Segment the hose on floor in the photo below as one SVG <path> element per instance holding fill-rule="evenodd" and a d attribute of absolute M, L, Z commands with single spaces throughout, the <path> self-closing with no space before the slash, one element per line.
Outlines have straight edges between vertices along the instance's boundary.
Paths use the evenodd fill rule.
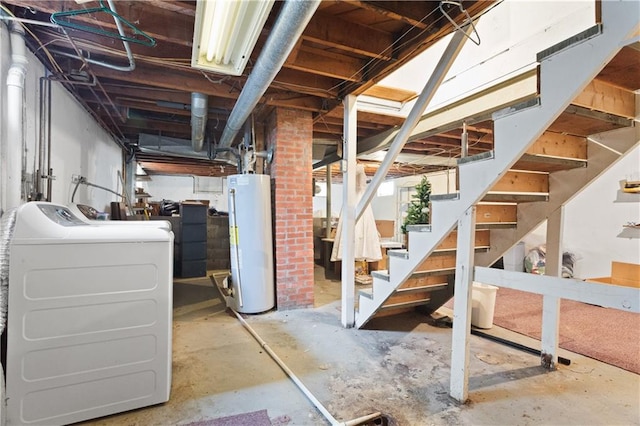
<path fill-rule="evenodd" d="M 356 426 L 368 421 L 383 417 L 382 413 L 378 412 L 343 422 L 341 422 L 334 418 L 322 404 L 309 390 L 300 380 L 272 350 L 269 346 L 242 317 L 239 313 L 229 307 L 229 309 L 233 312 L 240 322 L 249 332 L 254 338 L 288 376 L 298 387 L 320 412 L 330 423 L 333 426 Z"/>

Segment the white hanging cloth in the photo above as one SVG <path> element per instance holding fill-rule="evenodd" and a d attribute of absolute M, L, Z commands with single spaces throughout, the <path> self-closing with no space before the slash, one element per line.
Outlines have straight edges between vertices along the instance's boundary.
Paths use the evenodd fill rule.
<path fill-rule="evenodd" d="M 371 207 L 369 204 L 365 209 L 362 215 L 355 225 L 355 241 L 354 260 L 372 262 L 382 260 L 382 255 L 380 245 L 380 239 Z M 342 260 L 342 236 L 343 216 L 341 211 L 335 236 L 333 248 L 331 256 L 331 261 Z M 364 164 L 357 164 L 356 171 L 356 203 L 362 198 L 367 186 Z"/>

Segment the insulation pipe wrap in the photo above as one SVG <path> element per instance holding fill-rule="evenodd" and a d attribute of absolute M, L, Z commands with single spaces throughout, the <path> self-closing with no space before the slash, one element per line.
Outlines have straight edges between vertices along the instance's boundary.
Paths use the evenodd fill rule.
<path fill-rule="evenodd" d="M 12 238 L 15 225 L 17 208 L 13 208 L 5 213 L 0 220 L 0 335 L 4 332 L 6 326 L 8 302 L 8 292 L 10 257 L 10 245 Z"/>
<path fill-rule="evenodd" d="M 194 151 L 198 152 L 203 150 L 208 108 L 208 96 L 202 93 L 194 92 L 191 95 L 191 124 L 192 146 Z"/>
<path fill-rule="evenodd" d="M 7 87 L 6 129 L 5 150 L 5 176 L 6 197 L 4 201 L 3 210 L 19 206 L 22 198 L 22 156 L 24 141 L 24 84 L 28 62 L 26 54 L 26 48 L 24 38 L 24 30 L 20 24 L 12 21 L 9 25 L 11 50 L 11 65 L 8 71 L 6 83 Z"/>
<path fill-rule="evenodd" d="M 305 1 L 287 0 L 284 4 L 267 40 L 244 86 L 228 119 L 219 143 L 219 147 L 231 147 L 236 136 L 287 59 L 320 3 L 320 0 L 309 0 Z"/>

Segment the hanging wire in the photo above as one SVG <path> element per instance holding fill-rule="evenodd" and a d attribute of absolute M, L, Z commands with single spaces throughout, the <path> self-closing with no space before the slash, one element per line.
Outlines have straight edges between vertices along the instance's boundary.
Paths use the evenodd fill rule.
<path fill-rule="evenodd" d="M 373 58 L 368 61 L 356 72 L 350 77 L 353 77 L 363 71 L 376 61 L 380 60 L 382 54 L 391 49 L 400 49 L 408 45 L 421 37 L 426 33 L 431 31 L 445 16 L 441 16 L 434 20 L 430 25 L 416 33 L 415 35 L 399 44 L 398 43 L 412 31 L 417 28 L 414 24 L 402 34 L 389 46 L 380 53 L 377 58 Z M 345 80 L 330 88 L 329 91 L 336 90 L 343 87 L 347 93 L 350 92 L 349 87 L 355 87 L 360 83 Z M 503 2 L 505 0 L 498 0 L 489 7 L 481 12 L 475 19 L 478 19 Z M 431 41 L 429 43 L 433 45 L 458 30 L 454 29 Z M 435 13 L 440 8 L 436 8 L 420 20 L 421 23 Z M 407 55 L 411 54 L 420 48 L 422 46 L 415 46 Z"/>

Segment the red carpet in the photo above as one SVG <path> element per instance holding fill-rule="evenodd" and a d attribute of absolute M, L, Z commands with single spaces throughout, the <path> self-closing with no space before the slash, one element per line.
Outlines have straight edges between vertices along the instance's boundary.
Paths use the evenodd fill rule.
<path fill-rule="evenodd" d="M 185 425 L 186 426 L 261 426 L 273 426 L 269 418 L 266 409 L 254 412 L 246 413 L 225 417 L 207 420 L 203 420 Z"/>
<path fill-rule="evenodd" d="M 560 330 L 560 348 L 581 354 L 635 373 L 640 375 L 640 314 L 605 308 L 563 299 L 561 303 Z M 541 335 L 542 307 L 542 296 L 535 294 L 500 287 L 497 293 L 494 320 L 495 325 L 535 338 L 539 340 Z"/>

